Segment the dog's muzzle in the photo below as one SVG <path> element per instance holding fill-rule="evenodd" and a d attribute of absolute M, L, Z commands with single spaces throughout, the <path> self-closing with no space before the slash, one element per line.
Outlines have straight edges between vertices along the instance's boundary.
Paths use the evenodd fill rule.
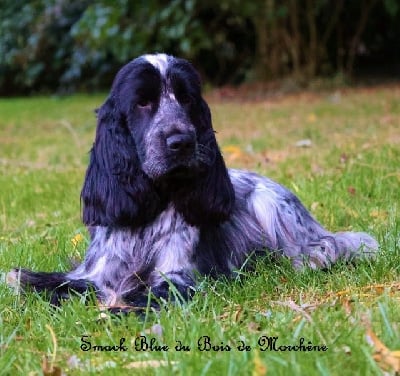
<path fill-rule="evenodd" d="M 196 146 L 196 142 L 195 137 L 191 134 L 185 134 L 177 133 L 179 134 L 174 134 L 166 138 L 166 143 L 168 151 L 172 156 L 189 158 L 194 155 Z"/>

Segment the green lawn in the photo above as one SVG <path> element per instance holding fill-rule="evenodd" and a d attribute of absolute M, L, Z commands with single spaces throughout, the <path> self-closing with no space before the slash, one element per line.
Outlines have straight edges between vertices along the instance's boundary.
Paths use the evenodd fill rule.
<path fill-rule="evenodd" d="M 203 280 L 192 302 L 180 306 L 168 306 L 157 314 L 150 314 L 143 320 L 133 315 L 120 318 L 101 316 L 95 302 L 86 307 L 78 296 L 56 310 L 34 293 L 21 297 L 4 284 L 0 284 L 0 374 L 21 375 L 41 375 L 43 356 L 68 375 L 93 374 L 114 375 L 132 373 L 144 375 L 379 375 L 386 362 L 374 352 L 379 344 L 371 332 L 391 351 L 400 350 L 400 233 L 399 229 L 400 177 L 400 87 L 347 90 L 334 93 L 302 94 L 261 101 L 223 100 L 214 94 L 208 95 L 217 136 L 229 166 L 251 169 L 277 180 L 295 192 L 318 219 L 332 231 L 353 230 L 371 232 L 382 245 L 376 261 L 361 263 L 355 266 L 337 265 L 328 272 L 316 271 L 294 272 L 286 259 L 276 264 L 261 259 L 253 272 L 243 273 L 235 280 Z M 86 231 L 80 220 L 79 194 L 95 129 L 94 109 L 102 103 L 106 95 L 86 96 L 81 95 L 63 98 L 0 99 L 0 272 L 4 273 L 17 265 L 36 270 L 68 270 L 71 260 L 82 259 L 88 241 Z M 316 346 L 312 351 L 265 350 L 266 337 L 278 337 L 276 345 L 302 346 L 293 350 L 303 350 L 311 343 Z M 93 346 L 118 346 L 122 343 L 126 351 L 95 351 Z M 146 336 L 148 347 L 145 352 L 140 349 L 141 336 Z M 307 139 L 310 147 L 298 147 L 296 142 Z M 189 351 L 178 351 L 175 347 L 180 341 Z M 398 354 L 390 354 L 385 358 L 400 362 Z M 90 351 L 82 351 L 87 342 L 92 344 Z M 149 349 L 152 337 L 157 351 Z M 219 351 L 210 350 L 209 342 Z"/>

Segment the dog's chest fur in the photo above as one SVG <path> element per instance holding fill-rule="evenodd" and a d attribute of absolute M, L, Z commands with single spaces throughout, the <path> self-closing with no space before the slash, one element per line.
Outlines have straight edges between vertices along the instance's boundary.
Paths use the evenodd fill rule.
<path fill-rule="evenodd" d="M 87 279 L 95 283 L 98 288 L 112 290 L 118 295 L 122 295 L 133 288 L 132 276 L 138 277 L 138 283 L 146 281 L 151 273 L 155 272 L 161 275 L 173 272 L 178 273 L 182 270 L 193 270 L 193 251 L 196 247 L 199 240 L 199 228 L 188 225 L 180 215 L 171 204 L 151 224 L 137 229 L 121 228 L 112 228 L 99 226 L 94 229 L 93 239 L 86 255 L 85 261 L 76 269 L 69 273 L 69 277 L 76 279 Z"/>

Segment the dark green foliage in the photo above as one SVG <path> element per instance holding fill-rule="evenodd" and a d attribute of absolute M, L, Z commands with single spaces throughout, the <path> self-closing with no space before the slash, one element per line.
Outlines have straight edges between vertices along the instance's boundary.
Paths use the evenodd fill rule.
<path fill-rule="evenodd" d="M 143 53 L 160 51 L 185 57 L 193 61 L 205 79 L 214 84 L 237 83 L 252 79 L 267 80 L 291 76 L 297 84 L 304 84 L 316 76 L 331 76 L 337 74 L 350 77 L 353 73 L 387 73 L 394 72 L 400 60 L 398 44 L 400 36 L 400 7 L 397 0 L 359 0 L 350 2 L 321 0 L 258 0 L 250 2 L 235 0 L 212 1 L 208 0 L 146 0 L 99 0 L 0 0 L 0 96 L 41 92 L 107 89 L 118 68 L 129 60 Z"/>
<path fill-rule="evenodd" d="M 55 88 L 65 82 L 70 83 L 69 77 L 72 61 L 77 59 L 75 46 L 70 30 L 71 26 L 77 21 L 87 6 L 88 1 L 40 0 L 27 2 L 3 0 L 5 4 L 2 8 L 0 19 L 0 94 L 8 95 L 26 91 L 34 91 Z"/>

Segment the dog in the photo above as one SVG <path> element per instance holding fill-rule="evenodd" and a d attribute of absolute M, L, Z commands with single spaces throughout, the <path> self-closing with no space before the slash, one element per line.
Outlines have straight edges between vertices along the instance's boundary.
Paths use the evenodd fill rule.
<path fill-rule="evenodd" d="M 338 260 L 352 261 L 356 259 L 373 257 L 378 249 L 378 243 L 372 236 L 362 232 L 329 232 L 316 221 L 293 193 L 276 182 L 252 172 L 232 169 L 227 169 L 216 140 L 209 108 L 202 96 L 199 75 L 188 61 L 164 54 L 148 54 L 132 60 L 117 73 L 108 97 L 97 113 L 98 125 L 82 190 L 83 222 L 88 228 L 91 240 L 83 263 L 68 273 L 52 272 L 35 272 L 19 268 L 12 270 L 8 276 L 9 281 L 17 281 L 23 290 L 32 289 L 40 293 L 45 292 L 53 305 L 57 305 L 72 292 L 83 293 L 92 288 L 103 304 L 110 307 L 146 307 L 150 300 L 156 307 L 160 301 L 178 297 L 189 299 L 194 292 L 198 276 L 229 276 L 244 265 L 250 257 L 271 254 L 289 258 L 295 269 L 310 268 L 328 268 Z"/>

